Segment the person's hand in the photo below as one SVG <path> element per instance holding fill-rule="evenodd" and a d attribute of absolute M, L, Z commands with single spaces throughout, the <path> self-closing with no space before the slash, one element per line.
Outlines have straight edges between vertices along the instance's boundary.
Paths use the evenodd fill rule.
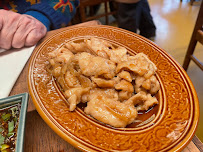
<path fill-rule="evenodd" d="M 1 9 L 0 12 L 0 48 L 6 49 L 10 49 L 11 47 L 16 48 L 21 48 L 24 46 L 32 46 L 36 44 L 40 39 L 46 35 L 47 30 L 45 26 L 38 20 L 31 16 L 27 15 L 23 15 L 13 12 Z"/>

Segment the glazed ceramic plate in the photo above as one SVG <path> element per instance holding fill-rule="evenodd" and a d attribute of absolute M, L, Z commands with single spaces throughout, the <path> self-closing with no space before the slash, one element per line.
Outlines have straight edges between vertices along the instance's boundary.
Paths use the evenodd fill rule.
<path fill-rule="evenodd" d="M 45 121 L 57 134 L 77 148 L 83 151 L 139 151 L 180 151 L 189 143 L 194 135 L 197 125 L 199 117 L 199 110 L 198 99 L 192 83 L 188 76 L 181 66 L 169 55 L 162 49 L 152 42 L 138 35 L 128 31 L 113 27 L 100 25 L 102 26 L 85 27 L 81 27 L 66 29 L 50 37 L 42 43 L 34 52 L 31 58 L 28 77 L 29 89 L 32 98 L 38 112 Z M 57 48 L 66 42 L 80 40 L 91 36 L 106 40 L 115 45 L 123 46 L 127 48 L 129 54 L 134 55 L 137 53 L 142 52 L 148 56 L 152 62 L 154 62 L 158 69 L 156 74 L 161 86 L 158 96 L 159 104 L 153 120 L 145 125 L 137 126 L 130 126 L 126 128 L 115 128 L 105 125 L 85 114 L 82 109 L 78 107 L 74 112 L 69 112 L 67 103 L 53 79 L 46 70 L 47 59 L 47 53 Z"/>

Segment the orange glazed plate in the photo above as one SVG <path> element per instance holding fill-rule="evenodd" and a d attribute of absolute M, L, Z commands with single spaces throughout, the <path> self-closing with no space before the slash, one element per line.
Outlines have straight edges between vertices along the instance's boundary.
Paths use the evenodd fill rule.
<path fill-rule="evenodd" d="M 183 150 L 192 139 L 195 133 L 199 117 L 199 107 L 197 95 L 193 85 L 187 74 L 179 64 L 169 55 L 162 49 L 152 42 L 134 33 L 115 27 L 100 25 L 101 26 L 84 27 L 70 28 L 53 35 L 43 42 L 40 45 L 34 52 L 31 58 L 29 67 L 28 82 L 30 94 L 38 112 L 47 124 L 61 137 L 74 146 L 83 151 L 123 151 L 127 152 L 136 151 L 171 151 L 171 152 Z M 126 47 L 131 55 L 142 52 L 147 55 L 152 62 L 157 66 L 157 70 L 156 74 L 157 78 L 160 83 L 161 88 L 157 95 L 159 102 L 159 104 L 152 109 L 154 118 L 146 124 L 142 125 L 130 125 L 125 128 L 114 128 L 100 122 L 85 114 L 82 107 L 77 107 L 74 112 L 69 112 L 67 104 L 55 81 L 46 70 L 47 61 L 48 57 L 47 53 L 55 49 L 69 41 L 77 41 L 89 37 L 91 36 L 96 37 L 110 42 L 115 45 Z M 140 118 L 144 120 L 148 119 L 141 116 Z M 148 114 L 142 114 L 145 115 L 149 118 Z"/>

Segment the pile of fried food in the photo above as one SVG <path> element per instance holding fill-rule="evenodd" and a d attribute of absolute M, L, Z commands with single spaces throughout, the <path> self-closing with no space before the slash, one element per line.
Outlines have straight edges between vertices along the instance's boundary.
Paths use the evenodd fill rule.
<path fill-rule="evenodd" d="M 117 47 L 106 41 L 98 38 L 90 37 L 78 42 L 67 42 L 60 48 L 49 53 L 49 66 L 47 70 L 51 73 L 61 88 L 70 106 L 68 110 L 73 111 L 80 102 L 84 103 L 88 102 L 84 110 L 85 113 L 106 124 L 116 127 L 125 127 L 135 121 L 139 111 L 143 110 L 147 110 L 154 105 L 159 103 L 154 95 L 159 91 L 160 85 L 155 75 L 157 68 L 148 58 L 145 54 L 139 53 L 133 57 L 129 55 L 126 48 L 119 46 Z"/>

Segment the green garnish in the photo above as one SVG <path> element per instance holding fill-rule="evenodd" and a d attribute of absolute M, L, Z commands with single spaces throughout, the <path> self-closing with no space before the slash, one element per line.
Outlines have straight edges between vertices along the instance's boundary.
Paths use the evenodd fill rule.
<path fill-rule="evenodd" d="M 6 150 L 2 150 L 1 152 L 10 152 L 9 149 L 4 149 Z"/>
<path fill-rule="evenodd" d="M 18 122 L 20 113 L 20 103 L 14 106 L 6 108 L 0 109 L 0 152 L 14 152 L 15 150 L 17 135 Z"/>
<path fill-rule="evenodd" d="M 10 119 L 11 115 L 10 113 L 6 113 L 8 114 L 3 114 L 2 117 L 3 120 L 6 121 Z"/>
<path fill-rule="evenodd" d="M 4 149 L 6 150 L 2 150 L 1 152 L 10 152 L 9 149 Z"/>
<path fill-rule="evenodd" d="M 13 136 L 14 134 L 14 132 L 11 132 L 7 134 L 7 137 Z"/>
<path fill-rule="evenodd" d="M 0 134 L 0 145 L 4 143 L 5 137 Z"/>
<path fill-rule="evenodd" d="M 16 123 L 18 119 L 16 116 L 14 119 L 13 117 L 14 122 Z"/>
<path fill-rule="evenodd" d="M 13 107 L 9 109 L 11 112 L 13 117 L 15 117 L 18 111 L 18 107 L 16 106 L 14 107 Z"/>
<path fill-rule="evenodd" d="M 13 120 L 9 122 L 8 123 L 8 131 L 9 133 L 13 131 L 14 129 L 14 121 Z"/>
<path fill-rule="evenodd" d="M 10 146 L 6 144 L 2 144 L 4 145 L 1 145 L 1 151 L 2 151 L 10 147 Z"/>

